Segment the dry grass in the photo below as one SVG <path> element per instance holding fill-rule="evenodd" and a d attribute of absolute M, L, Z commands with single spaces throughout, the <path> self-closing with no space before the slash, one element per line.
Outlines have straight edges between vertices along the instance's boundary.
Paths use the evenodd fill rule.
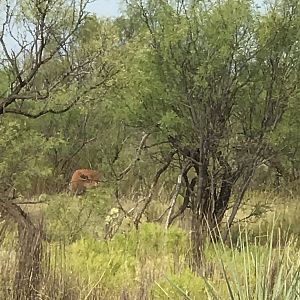
<path fill-rule="evenodd" d="M 242 219 L 255 209 L 260 212 L 245 221 L 235 225 L 232 232 L 233 236 L 231 247 L 221 244 L 208 245 L 205 249 L 206 260 L 202 276 L 193 274 L 188 266 L 189 248 L 189 234 L 173 225 L 167 233 L 159 224 L 143 224 L 138 232 L 130 230 L 123 234 L 117 234 L 111 241 L 106 241 L 99 237 L 95 239 L 85 234 L 89 231 L 84 231 L 84 235 L 73 242 L 60 241 L 49 243 L 44 242 L 40 237 L 29 232 L 19 231 L 10 224 L 0 223 L 0 299 L 112 299 L 128 299 L 132 300 L 155 299 L 235 299 L 253 299 L 249 296 L 256 294 L 259 299 L 273 299 L 271 289 L 279 295 L 277 299 L 297 299 L 291 297 L 296 295 L 288 287 L 297 276 L 299 263 L 297 239 L 291 238 L 299 235 L 297 209 L 299 204 L 294 199 L 274 198 L 271 194 L 253 193 L 243 211 L 238 216 Z M 158 215 L 165 205 L 160 205 L 152 211 Z M 271 298 L 263 297 L 265 290 Z M 257 281 L 264 281 L 266 285 L 260 285 Z M 297 284 L 295 291 L 299 289 Z"/>

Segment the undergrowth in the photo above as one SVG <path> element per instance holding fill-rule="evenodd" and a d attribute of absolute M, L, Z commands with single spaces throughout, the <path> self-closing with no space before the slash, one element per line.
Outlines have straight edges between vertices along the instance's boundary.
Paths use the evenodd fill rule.
<path fill-rule="evenodd" d="M 251 201 L 263 203 L 267 208 L 260 216 L 256 215 L 234 225 L 230 238 L 226 243 L 218 242 L 207 242 L 204 251 L 205 262 L 200 274 L 193 273 L 189 267 L 190 244 L 189 233 L 175 225 L 167 230 L 159 223 L 142 223 L 139 229 L 121 230 L 110 239 L 104 239 L 100 234 L 95 236 L 91 228 L 98 231 L 105 225 L 104 210 L 108 214 L 111 208 L 110 204 L 99 200 L 102 205 L 102 211 L 98 210 L 90 217 L 92 221 L 80 230 L 70 238 L 64 238 L 73 232 L 67 229 L 60 233 L 61 228 L 72 229 L 72 222 L 76 223 L 81 207 L 89 211 L 89 205 L 84 206 L 80 203 L 73 203 L 70 207 L 66 204 L 59 212 L 54 212 L 59 203 L 52 203 L 47 210 L 48 220 L 54 239 L 50 244 L 43 241 L 39 248 L 40 278 L 35 283 L 35 294 L 38 299 L 194 299 L 246 299 L 288 299 L 300 299 L 300 265 L 296 205 L 294 201 L 283 203 L 273 203 L 261 195 L 255 194 Z M 20 264 L 20 257 L 19 245 L 14 242 L 13 230 L 5 229 L 11 234 L 2 234 L 0 258 L 0 299 L 17 299 L 14 292 L 18 272 L 32 270 L 25 264 Z M 240 219 L 248 213 L 246 209 L 239 214 Z M 68 227 L 63 222 L 64 216 L 68 217 Z M 69 215 L 70 209 L 76 213 Z M 99 224 L 95 223 L 99 216 Z M 81 210 L 82 215 L 88 216 Z"/>

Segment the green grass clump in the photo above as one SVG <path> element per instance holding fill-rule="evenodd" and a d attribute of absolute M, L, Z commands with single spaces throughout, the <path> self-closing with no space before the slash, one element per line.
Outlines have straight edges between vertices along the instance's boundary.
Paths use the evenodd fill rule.
<path fill-rule="evenodd" d="M 117 234 L 109 241 L 84 238 L 73 243 L 66 248 L 66 254 L 67 264 L 72 272 L 79 275 L 83 285 L 89 286 L 97 283 L 97 287 L 112 292 L 111 297 L 119 295 L 124 290 L 131 291 L 132 294 L 137 294 L 139 289 L 144 289 L 144 286 L 151 286 L 155 278 L 158 278 L 167 272 L 174 273 L 174 269 L 179 270 L 184 264 L 185 259 L 184 255 L 187 250 L 188 241 L 186 232 L 175 227 L 166 232 L 160 224 L 146 223 L 141 225 L 139 231 L 133 230 L 126 234 Z"/>
<path fill-rule="evenodd" d="M 186 268 L 181 271 L 182 272 L 167 274 L 161 279 L 156 281 L 151 293 L 153 299 L 172 299 L 176 300 L 187 299 L 187 300 L 194 299 L 208 299 L 206 283 L 204 279 L 198 276 L 192 272 L 189 268 Z"/>

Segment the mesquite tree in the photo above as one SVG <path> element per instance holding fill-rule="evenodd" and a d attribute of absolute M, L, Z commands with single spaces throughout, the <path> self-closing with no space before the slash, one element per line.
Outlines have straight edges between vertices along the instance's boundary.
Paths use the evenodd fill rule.
<path fill-rule="evenodd" d="M 141 0 L 127 2 L 127 13 L 136 29 L 131 39 L 133 54 L 128 60 L 127 70 L 130 77 L 129 96 L 126 104 L 132 123 L 150 133 L 156 132 L 160 139 L 169 142 L 170 153 L 176 152 L 174 159 L 179 157 L 182 182 L 185 192 L 184 202 L 178 211 L 169 216 L 169 224 L 189 206 L 192 213 L 191 228 L 195 262 L 201 262 L 201 248 L 203 237 L 223 220 L 230 198 L 234 199 L 228 223 L 231 225 L 256 168 L 266 157 L 270 135 L 276 128 L 288 106 L 290 100 L 298 96 L 299 68 L 299 1 L 278 1 L 276 6 L 268 5 L 262 12 L 254 8 L 251 1 L 184 1 Z"/>

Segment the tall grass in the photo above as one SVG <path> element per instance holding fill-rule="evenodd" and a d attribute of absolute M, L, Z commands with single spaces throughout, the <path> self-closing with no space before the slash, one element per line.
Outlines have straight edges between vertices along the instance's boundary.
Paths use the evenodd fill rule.
<path fill-rule="evenodd" d="M 240 234 L 236 245 L 226 246 L 222 243 L 209 245 L 214 249 L 210 252 L 214 254 L 218 261 L 218 276 L 216 269 L 212 280 L 206 280 L 208 293 L 212 299 L 239 299 L 243 300 L 258 299 L 264 300 L 271 299 L 299 299 L 300 285 L 300 262 L 299 249 L 297 246 L 297 239 L 286 232 L 282 233 L 280 230 L 276 230 L 276 221 L 274 221 L 273 226 L 269 232 L 264 231 L 255 239 L 254 243 L 249 243 L 248 228 L 240 230 Z M 217 277 L 226 283 L 226 289 L 216 281 Z"/>
<path fill-rule="evenodd" d="M 190 243 L 188 232 L 173 225 L 167 232 L 159 223 L 143 223 L 138 231 L 134 229 L 114 235 L 112 239 L 104 240 L 100 235 L 96 238 L 86 232 L 75 239 L 58 239 L 50 244 L 35 239 L 30 235 L 20 243 L 12 227 L 5 234 L 1 234 L 0 245 L 0 299 L 58 299 L 175 299 L 225 299 L 260 299 L 258 300 L 300 299 L 300 268 L 299 245 L 297 236 L 290 224 L 296 224 L 297 215 L 294 204 L 276 217 L 271 213 L 267 213 L 254 223 L 237 223 L 233 229 L 231 238 L 226 244 L 221 242 L 207 242 L 204 251 L 205 262 L 201 274 L 194 274 L 189 267 Z M 38 269 L 36 278 L 32 275 L 34 268 Z M 290 222 L 282 222 L 289 217 Z M 64 231 L 64 237 L 68 231 Z"/>

